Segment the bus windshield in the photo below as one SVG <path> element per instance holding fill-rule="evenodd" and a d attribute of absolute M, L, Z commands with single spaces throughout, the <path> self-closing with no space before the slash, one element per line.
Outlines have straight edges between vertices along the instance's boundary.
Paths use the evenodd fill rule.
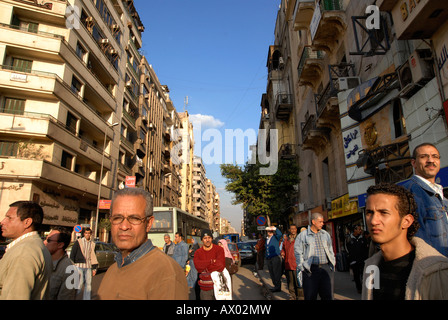
<path fill-rule="evenodd" d="M 149 233 L 169 233 L 173 232 L 173 212 L 171 211 L 153 211 L 154 221 Z"/>

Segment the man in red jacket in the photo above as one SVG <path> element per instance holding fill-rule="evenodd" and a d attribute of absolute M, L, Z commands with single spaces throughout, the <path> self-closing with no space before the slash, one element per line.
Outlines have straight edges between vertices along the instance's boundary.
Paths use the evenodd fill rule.
<path fill-rule="evenodd" d="M 296 260 L 294 251 L 294 247 L 295 241 L 297 234 L 297 226 L 291 223 L 289 230 L 289 237 L 285 240 L 284 240 L 281 252 L 281 255 L 284 260 L 285 264 L 285 271 L 291 300 L 298 300 L 299 295 L 298 288 L 298 284 L 296 274 Z"/>
<path fill-rule="evenodd" d="M 214 300 L 213 282 L 210 274 L 214 271 L 222 272 L 225 267 L 225 254 L 223 248 L 212 243 L 213 237 L 210 230 L 203 230 L 201 234 L 201 239 L 204 245 L 196 251 L 194 257 L 194 264 L 197 270 L 199 278 L 198 283 L 200 287 L 200 300 Z"/>

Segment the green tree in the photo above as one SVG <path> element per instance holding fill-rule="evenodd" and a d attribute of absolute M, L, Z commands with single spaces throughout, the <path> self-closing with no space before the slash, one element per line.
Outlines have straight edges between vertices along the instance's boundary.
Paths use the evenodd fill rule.
<path fill-rule="evenodd" d="M 273 175 L 260 175 L 260 168 L 264 166 L 259 163 L 253 164 L 246 163 L 244 167 L 231 164 L 225 164 L 221 165 L 221 174 L 226 180 L 226 191 L 233 193 L 234 197 L 232 204 L 236 205 L 242 204 L 248 213 L 254 215 L 267 215 L 268 221 L 273 220 L 284 225 L 287 223 L 290 208 L 294 206 L 297 193 L 297 187 L 299 183 L 299 167 L 295 159 L 280 159 L 278 165 L 278 171 Z"/>

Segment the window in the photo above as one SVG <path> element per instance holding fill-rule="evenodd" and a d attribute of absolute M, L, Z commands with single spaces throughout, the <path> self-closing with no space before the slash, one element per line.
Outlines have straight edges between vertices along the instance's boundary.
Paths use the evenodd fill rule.
<path fill-rule="evenodd" d="M 0 141 L 0 156 L 16 156 L 17 154 L 18 147 L 18 143 L 9 141 Z"/>
<path fill-rule="evenodd" d="M 2 112 L 12 114 L 24 115 L 25 103 L 26 100 L 11 98 L 6 98 L 5 101 L 4 105 L 1 111 Z"/>
<path fill-rule="evenodd" d="M 87 51 L 78 41 L 76 48 L 76 53 L 79 58 L 84 61 L 84 58 L 87 52 Z"/>
<path fill-rule="evenodd" d="M 79 96 L 81 95 L 81 91 L 82 83 L 74 76 L 73 75 L 72 80 L 71 88 L 74 93 Z"/>
<path fill-rule="evenodd" d="M 33 61 L 29 60 L 21 59 L 17 58 L 13 58 L 12 63 L 12 70 L 17 71 L 30 73 L 32 68 L 32 65 Z"/>
<path fill-rule="evenodd" d="M 74 134 L 76 134 L 76 128 L 78 119 L 71 113 L 69 112 L 67 112 L 66 128 L 71 132 Z"/>
<path fill-rule="evenodd" d="M 73 156 L 65 151 L 63 151 L 62 154 L 61 162 L 61 166 L 67 169 L 71 170 L 72 166 L 73 158 Z"/>

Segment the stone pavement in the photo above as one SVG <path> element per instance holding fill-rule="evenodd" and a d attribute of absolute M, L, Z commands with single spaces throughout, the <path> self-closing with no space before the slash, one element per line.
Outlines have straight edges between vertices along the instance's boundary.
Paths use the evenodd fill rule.
<path fill-rule="evenodd" d="M 361 294 L 358 294 L 355 285 L 354 281 L 352 281 L 352 277 L 349 272 L 342 272 L 336 271 L 334 278 L 334 300 L 361 300 Z M 268 290 L 273 288 L 272 282 L 267 267 L 262 270 L 257 270 L 257 276 L 260 280 L 263 286 L 262 291 L 265 297 L 269 300 L 289 300 L 290 298 L 289 292 L 287 287 L 286 278 L 284 274 L 282 277 L 282 292 L 273 293 Z"/>

